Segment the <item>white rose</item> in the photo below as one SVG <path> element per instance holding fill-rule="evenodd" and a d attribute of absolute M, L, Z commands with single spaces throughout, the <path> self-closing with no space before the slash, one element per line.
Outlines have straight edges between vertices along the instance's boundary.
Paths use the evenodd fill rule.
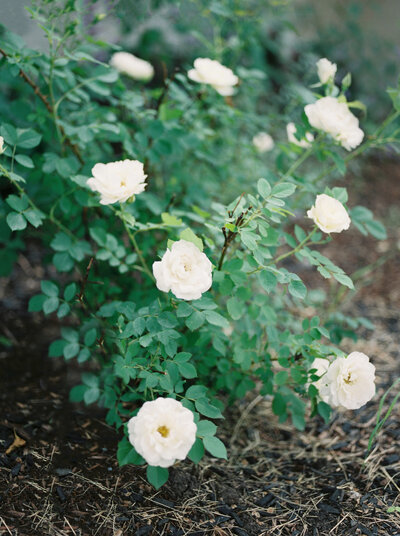
<path fill-rule="evenodd" d="M 153 78 L 154 74 L 154 67 L 148 62 L 133 55 L 133 54 L 126 52 L 116 52 L 111 58 L 110 65 L 120 72 L 126 74 L 134 79 L 147 81 Z"/>
<path fill-rule="evenodd" d="M 324 84 L 331 80 L 333 81 L 337 70 L 337 65 L 331 62 L 326 58 L 322 58 L 316 62 L 318 74 L 321 83 Z"/>
<path fill-rule="evenodd" d="M 88 179 L 87 184 L 92 190 L 101 193 L 100 203 L 105 205 L 117 202 L 124 202 L 135 195 L 144 191 L 146 186 L 145 180 L 147 176 L 144 174 L 143 163 L 136 160 L 127 160 L 129 159 L 106 164 L 100 163 L 96 164 L 92 169 L 93 178 Z"/>
<path fill-rule="evenodd" d="M 252 140 L 254 145 L 259 152 L 262 153 L 267 152 L 272 150 L 275 144 L 273 139 L 268 133 L 262 132 L 260 132 L 254 136 Z"/>
<path fill-rule="evenodd" d="M 4 152 L 5 148 L 3 147 L 4 143 L 4 139 L 1 135 L 0 138 L 0 154 L 2 154 Z"/>
<path fill-rule="evenodd" d="M 322 399 L 323 397 L 321 394 L 322 388 L 324 384 L 324 376 L 325 376 L 331 362 L 327 359 L 321 358 L 316 358 L 313 362 L 310 367 L 311 370 L 317 369 L 312 373 L 320 378 L 312 383 L 318 390 L 320 393 Z M 326 401 L 328 400 L 323 400 Z"/>
<path fill-rule="evenodd" d="M 329 134 L 347 150 L 355 149 L 362 141 L 364 136 L 363 132 L 359 127 L 359 121 L 350 111 L 346 103 L 340 102 L 334 97 L 323 97 L 312 104 L 306 105 L 304 109 L 310 124 L 315 128 L 323 131 Z"/>
<path fill-rule="evenodd" d="M 238 83 L 239 79 L 232 71 L 232 70 L 224 66 L 217 61 L 206 58 L 197 58 L 194 62 L 194 69 L 189 70 L 188 77 L 195 82 L 203 83 L 211 85 L 220 95 L 225 96 L 233 95 L 234 91 L 233 87 Z"/>
<path fill-rule="evenodd" d="M 334 232 L 338 233 L 349 228 L 351 220 L 347 212 L 342 203 L 332 197 L 325 194 L 320 194 L 316 196 L 315 204 L 307 213 L 308 217 L 314 220 L 315 224 L 325 233 L 330 233 Z"/>
<path fill-rule="evenodd" d="M 311 146 L 311 144 L 314 140 L 314 136 L 309 132 L 308 131 L 305 135 L 305 139 L 298 140 L 295 135 L 296 131 L 297 131 L 296 127 L 294 123 L 290 122 L 291 123 L 288 123 L 286 128 L 287 132 L 287 135 L 289 142 L 303 148 L 307 148 Z"/>
<path fill-rule="evenodd" d="M 322 378 L 323 384 L 320 390 L 320 393 L 323 400 L 333 407 L 349 409 L 357 409 L 366 404 L 375 395 L 375 367 L 369 361 L 369 357 L 360 352 L 353 352 L 345 358 L 338 358 L 331 363 L 327 372 Z"/>
<path fill-rule="evenodd" d="M 153 263 L 153 273 L 156 280 L 156 284 L 158 289 L 164 292 L 171 291 L 177 298 L 187 300 L 195 300 L 200 298 L 202 294 L 208 290 L 212 284 L 212 265 L 207 256 L 203 253 L 191 242 L 184 240 L 179 240 L 172 245 L 171 250 L 167 249 L 161 260 Z"/>
<path fill-rule="evenodd" d="M 176 460 L 184 460 L 195 441 L 197 428 L 194 419 L 193 413 L 182 405 L 182 403 L 171 398 L 161 398 L 151 401 L 145 402 L 136 416 L 131 418 L 128 423 L 129 440 L 136 450 L 146 461 L 150 466 L 168 467 L 174 464 Z"/>

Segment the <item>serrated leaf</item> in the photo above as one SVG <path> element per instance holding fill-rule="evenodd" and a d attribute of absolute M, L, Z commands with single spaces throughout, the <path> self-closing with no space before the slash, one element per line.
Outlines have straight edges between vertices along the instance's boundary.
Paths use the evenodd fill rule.
<path fill-rule="evenodd" d="M 301 281 L 295 280 L 290 282 L 288 286 L 288 289 L 291 295 L 295 297 L 300 299 L 304 299 L 306 297 L 307 293 L 307 289 L 303 282 Z"/>

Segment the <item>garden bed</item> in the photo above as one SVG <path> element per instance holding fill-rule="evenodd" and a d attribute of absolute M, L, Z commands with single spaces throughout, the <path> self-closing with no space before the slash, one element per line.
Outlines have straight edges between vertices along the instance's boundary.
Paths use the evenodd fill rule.
<path fill-rule="evenodd" d="M 68 401 L 69 388 L 78 380 L 79 371 L 75 364 L 47 358 L 47 344 L 58 336 L 58 325 L 41 316 L 25 314 L 27 299 L 37 291 L 41 274 L 30 253 L 21 256 L 12 280 L 4 280 L 2 286 L 2 334 L 13 343 L 1 349 L 0 360 L 0 533 L 22 536 L 44 535 L 215 535 L 270 535 L 313 536 L 344 535 L 400 535 L 400 512 L 388 512 L 388 507 L 400 505 L 400 451 L 399 406 L 395 408 L 366 461 L 366 450 L 381 396 L 399 375 L 399 299 L 400 255 L 395 255 L 375 274 L 371 285 L 362 289 L 353 301 L 352 312 L 369 318 L 375 325 L 375 331 L 364 331 L 356 349 L 370 356 L 377 369 L 377 396 L 365 407 L 354 412 L 339 413 L 328 426 L 318 419 L 311 420 L 304 432 L 295 432 L 291 425 L 278 423 L 268 400 L 251 397 L 240 406 L 233 407 L 220 427 L 219 436 L 228 447 L 228 462 L 206 457 L 197 467 L 186 461 L 172 468 L 169 482 L 157 492 L 146 482 L 145 469 L 131 466 L 118 467 L 116 456 L 118 438 L 113 429 L 104 424 L 104 413 L 95 407 L 72 404 Z M 384 219 L 393 217 L 400 180 L 399 162 L 372 162 L 362 182 L 353 182 L 351 204 L 363 203 Z M 376 261 L 381 255 L 393 250 L 400 238 L 399 229 L 392 226 L 388 239 L 383 244 L 354 232 L 345 233 L 335 240 L 336 261 L 346 270 L 346 257 L 352 256 L 350 267 Z M 16 438 L 20 443 L 19 447 L 9 450 Z M 329 244 L 324 253 L 329 256 Z"/>

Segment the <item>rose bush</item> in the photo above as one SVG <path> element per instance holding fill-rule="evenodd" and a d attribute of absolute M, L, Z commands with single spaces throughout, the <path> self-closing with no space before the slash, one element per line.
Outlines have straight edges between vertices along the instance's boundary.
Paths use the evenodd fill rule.
<path fill-rule="evenodd" d="M 31 298 L 28 310 L 60 319 L 60 336 L 50 344 L 49 355 L 84 364 L 81 382 L 70 391 L 72 402 L 97 403 L 107 410 L 106 422 L 121 436 L 117 454 L 120 465 L 148 463 L 147 478 L 157 488 L 168 479 L 168 466 L 186 457 L 197 464 L 205 454 L 226 459 L 226 448 L 216 433 L 225 406 L 255 391 L 270 398 L 273 412 L 282 421 L 290 419 L 296 428 L 304 431 L 307 418 L 319 415 L 328 422 L 333 407 L 355 408 L 367 402 L 374 393 L 373 365 L 355 351 L 346 357 L 339 344 L 346 335 L 355 338 L 357 326 L 372 327 L 366 318 L 350 318 L 331 309 L 336 295 L 355 290 L 352 278 L 318 249 L 348 227 L 384 240 L 385 228 L 365 207 L 347 205 L 347 189 L 331 184 L 338 175 L 344 175 L 353 157 L 369 149 L 398 143 L 399 87 L 390 91 L 394 107 L 382 125 L 374 126 L 361 119 L 366 138 L 350 108 L 348 77 L 335 86 L 333 68 L 324 62 L 318 92 L 301 91 L 301 100 L 286 102 L 289 112 L 282 112 L 282 101 L 273 101 L 264 60 L 261 19 L 252 17 L 252 33 L 236 23 L 241 14 L 227 8 L 207 12 L 207 22 L 221 30 L 214 43 L 199 44 L 175 65 L 159 52 L 150 57 L 156 74 L 150 84 L 136 83 L 122 73 L 134 76 L 131 56 L 108 62 L 114 48 L 88 34 L 85 39 L 70 18 L 82 16 L 72 2 L 36 2 L 30 13 L 45 30 L 49 52 L 31 51 L 19 37 L 6 31 L 0 39 L 2 114 L 0 132 L 5 144 L 0 164 L 2 194 L 0 237 L 4 253 L 3 274 L 10 270 L 20 250 L 40 242 L 45 275 L 40 292 Z M 274 152 L 261 156 L 254 146 L 253 138 L 264 128 L 275 141 Z M 309 293 L 301 275 L 312 266 L 327 285 Z M 311 85 L 317 76 L 316 69 L 306 75 Z M 91 30 L 102 21 L 94 17 Z"/>

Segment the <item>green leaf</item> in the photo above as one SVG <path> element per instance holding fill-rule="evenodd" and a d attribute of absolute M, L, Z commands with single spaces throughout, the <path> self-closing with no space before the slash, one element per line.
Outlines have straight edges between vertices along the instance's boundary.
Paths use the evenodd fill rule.
<path fill-rule="evenodd" d="M 61 252 L 69 250 L 72 245 L 72 241 L 68 235 L 62 232 L 58 232 L 55 236 L 50 245 L 55 251 L 59 251 Z"/>
<path fill-rule="evenodd" d="M 267 180 L 261 177 L 258 181 L 257 185 L 257 189 L 260 195 L 265 199 L 266 199 L 270 196 L 271 192 L 271 187 Z"/>
<path fill-rule="evenodd" d="M 383 240 L 387 238 L 387 233 L 385 228 L 383 224 L 380 222 L 376 220 L 373 220 L 365 222 L 365 226 L 371 235 L 378 239 L 379 240 Z"/>
<path fill-rule="evenodd" d="M 300 299 L 304 299 L 305 298 L 307 293 L 307 289 L 303 282 L 301 281 L 295 280 L 291 280 L 288 286 L 288 289 L 291 295 L 295 297 Z"/>
<path fill-rule="evenodd" d="M 87 388 L 85 385 L 77 385 L 72 388 L 70 392 L 69 398 L 71 402 L 79 402 L 83 401 L 85 392 L 86 392 Z"/>
<path fill-rule="evenodd" d="M 337 273 L 333 272 L 333 276 L 338 282 L 347 287 L 351 289 L 354 289 L 354 285 L 350 277 L 343 273 Z"/>
<path fill-rule="evenodd" d="M 42 310 L 44 301 L 46 300 L 46 296 L 42 295 L 43 294 L 39 294 L 34 296 L 29 300 L 28 311 L 31 312 L 37 312 Z"/>
<path fill-rule="evenodd" d="M 236 297 L 231 297 L 227 302 L 227 308 L 229 313 L 233 320 L 237 320 L 241 318 L 245 312 L 246 310 L 246 305 Z"/>
<path fill-rule="evenodd" d="M 215 434 L 217 430 L 217 426 L 213 423 L 210 421 L 206 420 L 202 420 L 197 423 L 197 436 L 202 437 L 215 435 Z"/>
<path fill-rule="evenodd" d="M 206 318 L 209 323 L 223 328 L 225 327 L 228 328 L 229 324 L 228 320 L 218 313 L 212 310 L 206 310 L 205 313 Z"/>
<path fill-rule="evenodd" d="M 14 146 L 17 142 L 18 136 L 17 131 L 14 126 L 11 125 L 6 123 L 3 123 L 0 130 L 1 134 L 4 138 L 7 144 Z"/>
<path fill-rule="evenodd" d="M 195 400 L 195 406 L 198 412 L 205 416 L 209 418 L 223 418 L 222 414 L 218 408 L 210 404 L 208 400 L 204 397 L 203 398 L 199 398 Z"/>
<path fill-rule="evenodd" d="M 144 459 L 138 454 L 132 445 L 125 436 L 118 444 L 117 455 L 118 465 L 123 466 L 129 464 L 137 465 L 141 465 L 145 463 Z"/>
<path fill-rule="evenodd" d="M 32 129 L 27 130 L 19 130 L 17 144 L 19 148 L 30 149 L 36 147 L 40 143 L 42 136 L 38 133 Z"/>
<path fill-rule="evenodd" d="M 29 205 L 28 199 L 25 195 L 21 197 L 13 194 L 12 194 L 7 197 L 6 201 L 11 208 L 17 212 L 21 212 L 27 209 Z"/>
<path fill-rule="evenodd" d="M 321 401 L 317 403 L 317 409 L 319 414 L 324 420 L 327 425 L 329 423 L 332 410 L 328 403 Z"/>
<path fill-rule="evenodd" d="M 65 359 L 67 360 L 71 359 L 76 356 L 79 352 L 80 348 L 80 346 L 78 342 L 72 342 L 67 344 L 64 348 L 64 350 L 63 354 Z"/>
<path fill-rule="evenodd" d="M 6 220 L 8 225 L 12 231 L 22 230 L 26 228 L 27 224 L 27 222 L 23 215 L 15 212 L 10 212 L 7 216 Z"/>
<path fill-rule="evenodd" d="M 275 288 L 277 284 L 277 278 L 274 273 L 268 270 L 264 270 L 259 273 L 259 278 L 261 285 L 268 293 L 275 289 Z"/>
<path fill-rule="evenodd" d="M 67 301 L 71 301 L 75 296 L 77 291 L 77 287 L 75 283 L 71 283 L 65 288 L 64 293 L 64 299 Z"/>
<path fill-rule="evenodd" d="M 273 411 L 276 415 L 281 416 L 285 414 L 286 412 L 286 403 L 285 399 L 281 393 L 277 392 L 274 397 L 272 404 L 272 409 Z"/>
<path fill-rule="evenodd" d="M 190 228 L 186 228 L 181 232 L 179 236 L 181 240 L 185 240 L 194 244 L 195 244 L 200 251 L 203 251 L 203 243 L 201 239 L 195 235 L 195 234 Z"/>
<path fill-rule="evenodd" d="M 42 212 L 35 209 L 29 209 L 24 212 L 25 217 L 31 225 L 37 228 L 43 223 L 44 215 Z"/>
<path fill-rule="evenodd" d="M 196 369 L 193 364 L 185 362 L 181 363 L 178 363 L 178 365 L 179 371 L 182 376 L 187 379 L 192 379 L 196 377 L 197 377 L 197 373 Z"/>
<path fill-rule="evenodd" d="M 62 318 L 66 316 L 70 311 L 70 307 L 68 304 L 64 303 L 62 303 L 59 308 L 57 312 L 57 314 L 58 318 Z"/>
<path fill-rule="evenodd" d="M 51 296 L 46 299 L 43 304 L 43 311 L 46 315 L 51 313 L 58 309 L 59 305 L 59 300 L 57 296 Z"/>
<path fill-rule="evenodd" d="M 174 226 L 178 227 L 182 225 L 183 223 L 181 219 L 177 217 L 167 213 L 161 213 L 161 219 L 165 225 L 174 227 Z"/>
<path fill-rule="evenodd" d="M 196 438 L 195 442 L 190 450 L 188 454 L 188 458 L 193 462 L 196 464 L 203 458 L 205 451 L 204 447 L 203 442 L 200 438 Z"/>
<path fill-rule="evenodd" d="M 85 335 L 84 338 L 84 344 L 87 346 L 92 346 L 96 340 L 97 335 L 97 331 L 96 328 L 91 328 L 93 329 L 88 330 Z"/>
<path fill-rule="evenodd" d="M 29 156 L 21 154 L 16 154 L 15 156 L 15 160 L 21 165 L 24 167 L 29 168 L 34 168 L 34 164 L 32 160 Z"/>
<path fill-rule="evenodd" d="M 93 403 L 99 399 L 100 395 L 100 391 L 98 387 L 91 387 L 84 393 L 84 397 L 83 398 L 84 402 L 88 405 Z"/>
<path fill-rule="evenodd" d="M 44 280 L 42 281 L 41 282 L 41 289 L 44 294 L 48 296 L 58 296 L 59 292 L 59 290 L 56 284 L 50 281 L 46 281 Z"/>
<path fill-rule="evenodd" d="M 205 321 L 205 313 L 201 311 L 196 311 L 188 317 L 185 322 L 186 326 L 192 331 L 194 331 L 203 325 Z"/>
<path fill-rule="evenodd" d="M 146 471 L 146 475 L 149 482 L 157 490 L 167 482 L 169 475 L 168 469 L 160 467 L 155 467 L 149 465 Z"/>
<path fill-rule="evenodd" d="M 273 187 L 272 191 L 272 195 L 279 198 L 284 198 L 289 196 L 293 194 L 296 189 L 296 185 L 291 183 L 285 182 L 283 182 Z"/>
<path fill-rule="evenodd" d="M 60 339 L 54 341 L 50 344 L 49 351 L 49 357 L 59 357 L 63 355 L 64 348 L 66 344 L 64 340 Z"/>
<path fill-rule="evenodd" d="M 212 436 L 206 436 L 203 440 L 204 446 L 207 451 L 213 456 L 219 458 L 227 459 L 227 453 L 226 448 L 222 441 L 216 437 Z"/>
<path fill-rule="evenodd" d="M 254 233 L 250 231 L 245 229 L 240 232 L 240 236 L 241 240 L 246 247 L 252 251 L 256 250 L 257 248 L 257 244 L 258 236 Z"/>
<path fill-rule="evenodd" d="M 275 384 L 281 386 L 279 385 L 283 385 L 287 382 L 288 376 L 288 372 L 285 370 L 281 370 L 276 373 L 274 380 Z"/>

